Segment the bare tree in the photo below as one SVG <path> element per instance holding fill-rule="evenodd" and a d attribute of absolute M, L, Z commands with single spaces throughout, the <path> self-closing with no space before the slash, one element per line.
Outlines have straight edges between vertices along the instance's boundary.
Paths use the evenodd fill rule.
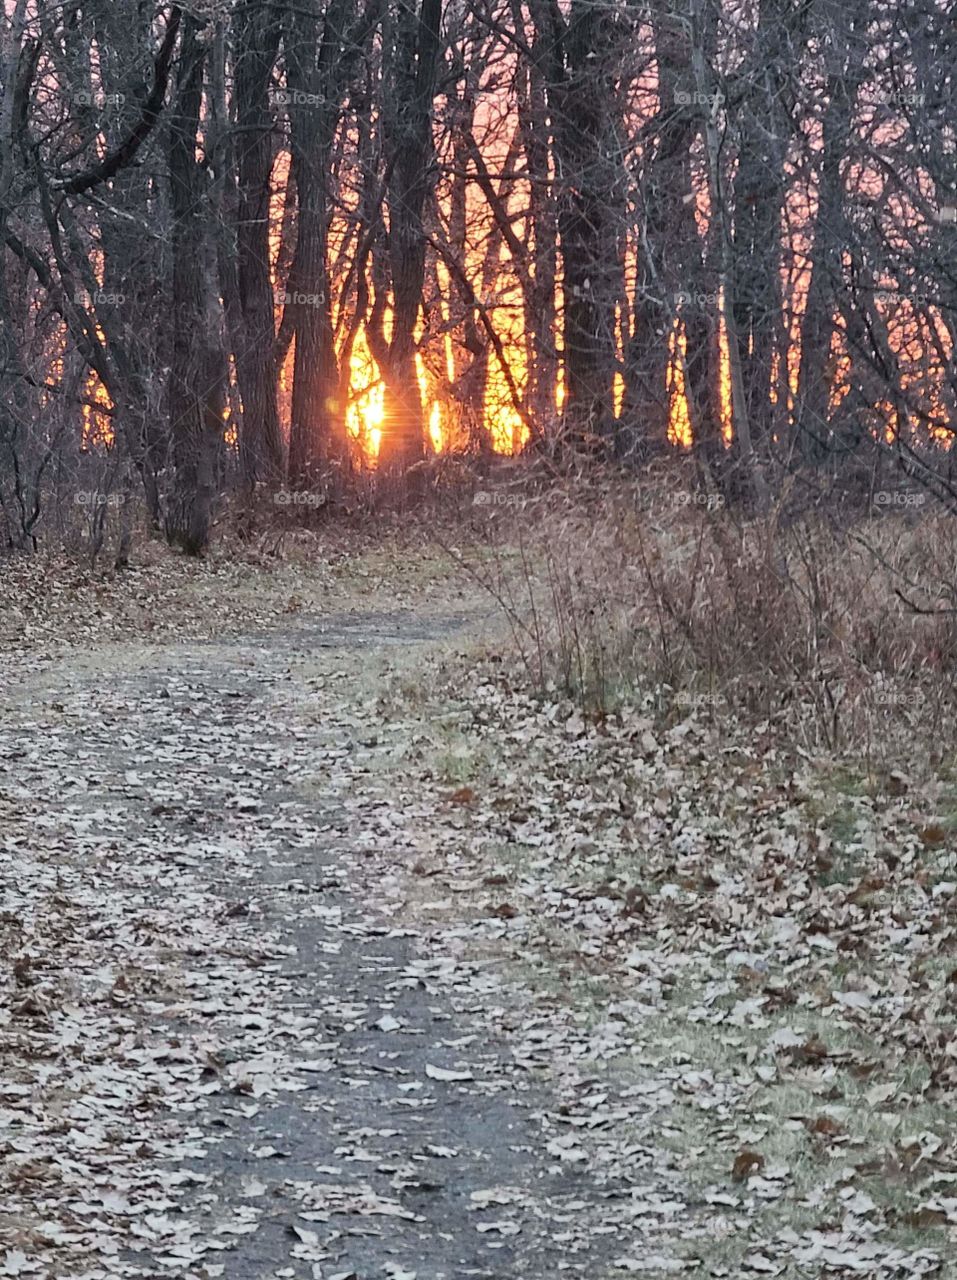
<path fill-rule="evenodd" d="M 405 467 L 422 457 L 424 445 L 424 423 L 421 393 L 415 362 L 416 328 L 422 303 L 427 247 L 423 217 L 434 174 L 433 106 L 440 53 L 441 0 L 400 0 L 390 10 L 384 33 L 383 113 L 390 174 L 387 187 L 388 231 L 387 242 L 389 278 L 391 286 L 391 333 L 387 342 L 380 324 L 377 345 L 387 386 L 387 411 L 382 444 L 382 458 L 387 465 Z"/>

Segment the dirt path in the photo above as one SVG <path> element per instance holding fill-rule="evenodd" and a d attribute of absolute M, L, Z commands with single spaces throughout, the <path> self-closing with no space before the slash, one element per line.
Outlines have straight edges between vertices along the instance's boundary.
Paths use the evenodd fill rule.
<path fill-rule="evenodd" d="M 559 696 L 533 696 L 501 649 L 484 607 L 441 562 L 371 553 L 339 564 L 156 566 L 104 585 L 49 578 L 0 637 L 5 681 L 0 703 L 0 1277 L 177 1280 L 426 1280 L 660 1277 L 904 1280 L 957 1273 L 953 932 L 957 847 L 935 812 L 957 812 L 957 785 L 912 795 L 862 779 L 847 760 L 838 775 L 755 748 L 751 729 L 684 705 L 634 707 L 594 724 Z"/>
<path fill-rule="evenodd" d="M 0 1275 L 64 1276 L 405 1278 L 596 1276 L 665 1269 L 635 1261 L 648 1248 L 648 1230 L 620 1209 L 636 1182 L 626 1167 L 595 1169 L 561 1127 L 561 1088 L 545 1052 L 530 1070 L 498 1034 L 514 1001 L 496 965 L 454 942 L 441 951 L 405 909 L 404 887 L 430 816 L 413 795 L 397 794 L 389 763 L 408 726 L 383 722 L 377 707 L 377 669 L 386 664 L 411 678 L 449 638 L 468 632 L 467 614 L 353 614 L 289 626 L 282 634 L 198 644 L 100 646 L 22 677 L 3 694 L 0 727 L 0 862 L 3 953 L 12 959 L 0 1098 L 6 1166 Z"/>

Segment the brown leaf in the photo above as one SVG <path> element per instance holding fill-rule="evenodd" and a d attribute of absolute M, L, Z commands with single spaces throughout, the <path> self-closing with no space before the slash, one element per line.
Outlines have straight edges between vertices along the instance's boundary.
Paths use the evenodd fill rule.
<path fill-rule="evenodd" d="M 946 1224 L 949 1220 L 946 1212 L 924 1205 L 913 1211 L 903 1214 L 901 1219 L 906 1226 L 921 1228 Z"/>
<path fill-rule="evenodd" d="M 944 844 L 947 839 L 947 830 L 938 822 L 932 822 L 920 830 L 919 835 L 923 844 L 928 847 L 938 847 Z"/>
<path fill-rule="evenodd" d="M 823 1114 L 818 1116 L 814 1120 L 806 1119 L 805 1124 L 809 1132 L 816 1135 L 828 1137 L 833 1137 L 843 1132 L 841 1125 L 829 1115 Z"/>
<path fill-rule="evenodd" d="M 503 919 L 513 919 L 519 914 L 518 909 L 506 902 L 504 902 L 491 909 L 490 915 Z"/>
<path fill-rule="evenodd" d="M 469 805 L 475 802 L 477 798 L 476 792 L 470 786 L 462 786 L 450 794 L 447 798 L 450 803 L 461 805 Z"/>
<path fill-rule="evenodd" d="M 867 1079 L 877 1071 L 881 1064 L 877 1061 L 864 1061 L 858 1063 L 852 1064 L 850 1068 L 851 1074 L 858 1079 Z"/>
<path fill-rule="evenodd" d="M 820 1063 L 829 1057 L 826 1045 L 817 1037 L 812 1036 L 805 1044 L 796 1048 L 792 1055 L 796 1061 L 806 1064 Z"/>
<path fill-rule="evenodd" d="M 865 900 L 875 893 L 883 889 L 886 885 L 886 879 L 876 876 L 865 876 L 858 884 L 846 897 L 846 902 L 852 904 L 858 904 Z"/>
<path fill-rule="evenodd" d="M 743 1148 L 734 1159 L 731 1176 L 733 1181 L 738 1182 L 744 1181 L 754 1173 L 764 1167 L 765 1159 L 760 1153 Z"/>

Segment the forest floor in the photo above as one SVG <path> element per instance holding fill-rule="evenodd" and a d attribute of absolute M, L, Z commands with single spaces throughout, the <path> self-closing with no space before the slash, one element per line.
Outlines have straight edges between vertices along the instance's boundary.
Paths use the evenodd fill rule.
<path fill-rule="evenodd" d="M 664 724 L 640 709 L 591 725 L 570 704 L 533 698 L 515 678 L 504 624 L 441 556 L 403 549 L 298 566 L 155 561 L 112 581 L 33 562 L 7 579 L 0 629 L 5 684 L 0 695 L 0 1142 L 0 1276 L 367 1280 L 540 1280 L 554 1276 L 899 1276 L 956 1274 L 957 1154 L 954 1135 L 957 857 L 957 779 L 918 789 L 904 777 L 790 756 L 705 707 Z"/>

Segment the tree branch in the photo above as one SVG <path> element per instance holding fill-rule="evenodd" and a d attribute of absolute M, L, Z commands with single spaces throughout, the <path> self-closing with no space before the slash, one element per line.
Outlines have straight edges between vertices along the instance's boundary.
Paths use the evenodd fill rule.
<path fill-rule="evenodd" d="M 155 60 L 153 89 L 143 103 L 139 119 L 125 139 L 98 164 L 72 178 L 55 185 L 66 194 L 80 194 L 101 183 L 109 180 L 131 163 L 138 151 L 157 123 L 166 94 L 174 47 L 180 23 L 182 11 L 177 5 L 171 11 L 164 39 Z"/>

